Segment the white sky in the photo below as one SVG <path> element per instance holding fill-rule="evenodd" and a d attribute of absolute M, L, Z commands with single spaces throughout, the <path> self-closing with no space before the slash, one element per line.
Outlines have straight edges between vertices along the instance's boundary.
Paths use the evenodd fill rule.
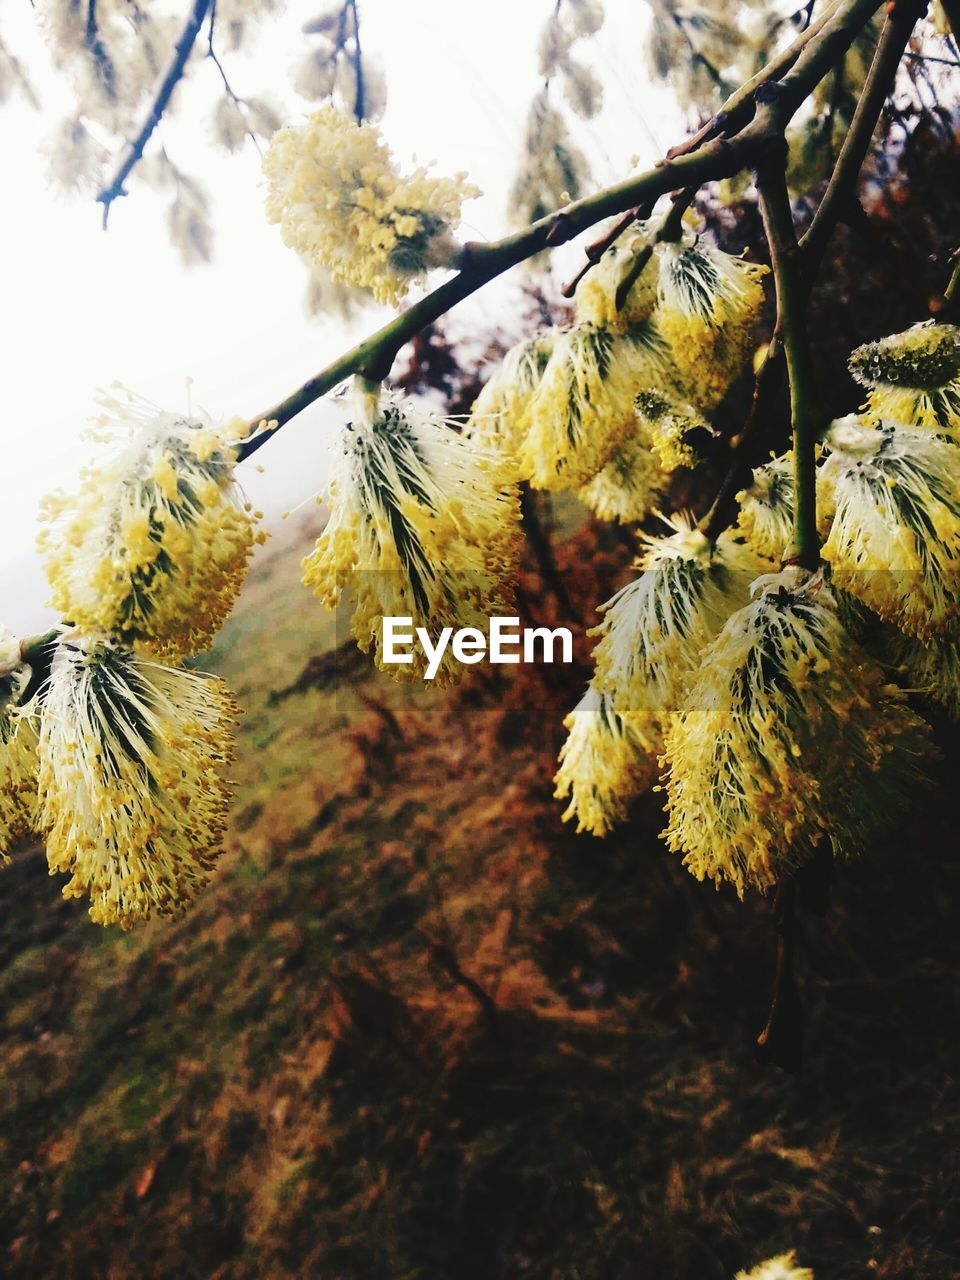
<path fill-rule="evenodd" d="M 0 459 L 0 621 L 22 633 L 47 625 L 46 588 L 33 548 L 38 498 L 54 487 L 71 486 L 90 449 L 80 438 L 98 389 L 118 380 L 164 408 L 184 409 L 190 377 L 193 403 L 217 417 L 248 416 L 269 406 L 388 317 L 374 307 L 353 327 L 307 320 L 302 308 L 305 271 L 263 216 L 260 160 L 250 143 L 240 155 L 224 157 L 209 144 L 207 118 L 220 86 L 213 64 L 199 65 L 178 94 L 176 115 L 158 133 L 178 166 L 201 177 L 213 197 L 214 263 L 185 270 L 166 235 L 164 198 L 134 184 L 132 195 L 114 204 L 106 234 L 93 198 L 63 197 L 47 186 L 43 141 L 70 106 L 66 88 L 50 73 L 29 0 L 7 1 L 0 16 L 0 35 L 32 71 L 43 102 L 38 113 L 15 98 L 0 110 L 0 145 L 7 181 L 0 212 L 0 365 L 4 410 Z M 380 59 L 388 81 L 388 109 L 381 126 L 400 159 L 436 160 L 438 173 L 465 169 L 487 196 L 465 207 L 466 238 L 495 238 L 505 233 L 504 195 L 515 169 L 526 108 L 538 85 L 535 46 L 554 0 L 361 0 L 361 35 L 365 50 Z M 680 126 L 665 97 L 649 87 L 641 47 L 648 11 L 636 0 L 606 0 L 607 22 L 601 33 L 578 47 L 605 82 L 604 113 L 578 132 L 599 185 L 625 177 L 634 155 L 647 167 L 673 139 Z M 256 456 L 267 472 L 243 477 L 248 492 L 270 515 L 295 505 L 323 486 L 325 445 L 336 410 L 322 404 L 289 425 Z M 224 55 L 225 66 L 240 96 L 270 90 L 286 100 L 294 117 L 303 110 L 288 87 L 291 68 L 306 45 L 299 26 L 325 5 L 292 0 L 284 14 L 263 23 L 252 56 Z M 508 286 L 462 305 L 459 315 L 495 325 L 511 305 Z M 577 256 L 569 249 L 556 271 L 563 276 Z"/>

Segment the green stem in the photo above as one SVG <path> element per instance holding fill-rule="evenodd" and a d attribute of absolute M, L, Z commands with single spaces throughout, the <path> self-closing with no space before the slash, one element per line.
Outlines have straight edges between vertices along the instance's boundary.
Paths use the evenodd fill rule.
<path fill-rule="evenodd" d="M 960 249 L 956 254 L 956 260 L 952 274 L 949 282 L 944 290 L 944 297 L 949 304 L 954 302 L 960 289 Z"/>
<path fill-rule="evenodd" d="M 781 336 L 789 379 L 794 459 L 795 498 L 794 543 L 790 559 L 813 571 L 819 565 L 819 540 L 817 531 L 815 450 L 820 416 L 806 324 L 806 300 L 808 293 L 802 274 L 802 266 L 788 194 L 782 158 L 770 157 L 758 170 L 757 176 L 763 220 L 770 251 L 777 297 L 777 330 Z"/>

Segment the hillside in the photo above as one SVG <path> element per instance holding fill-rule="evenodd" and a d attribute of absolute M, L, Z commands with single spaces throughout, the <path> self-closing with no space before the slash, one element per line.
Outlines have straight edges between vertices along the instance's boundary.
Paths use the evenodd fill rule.
<path fill-rule="evenodd" d="M 60 900 L 39 849 L 22 849 L 0 880 L 2 1023 L 0 1272 L 13 1278 L 311 1280 L 718 1280 L 792 1245 L 820 1280 L 949 1280 L 960 1235 L 960 1106 L 957 1059 L 960 870 L 948 805 L 931 805 L 868 864 L 839 868 L 828 915 L 804 918 L 801 959 L 808 1027 L 807 1066 L 793 1078 L 754 1061 L 751 1044 L 765 1012 L 773 944 L 767 905 L 699 887 L 658 844 L 655 796 L 640 803 L 629 828 L 602 842 L 565 828 L 549 792 L 563 713 L 576 700 L 582 670 L 471 672 L 459 691 L 398 690 L 356 657 L 332 618 L 301 592 L 288 532 L 260 557 L 236 614 L 205 664 L 225 674 L 244 707 L 233 823 L 216 881 L 187 918 L 127 936 L 91 925 L 81 904 Z M 628 553 L 613 537 L 584 530 L 561 553 L 571 566 L 593 562 L 607 587 L 618 581 Z M 523 578 L 524 609 L 544 621 L 558 606 L 532 571 Z M 571 572 L 576 612 L 597 596 Z M 944 765 L 940 796 L 956 788 Z"/>

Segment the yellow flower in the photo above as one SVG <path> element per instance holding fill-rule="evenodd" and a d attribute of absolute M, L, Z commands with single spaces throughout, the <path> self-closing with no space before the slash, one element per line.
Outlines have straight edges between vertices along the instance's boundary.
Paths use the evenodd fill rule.
<path fill-rule="evenodd" d="M 805 862 L 818 842 L 828 840 L 838 854 L 867 853 L 879 832 L 892 825 L 922 780 L 932 754 L 927 727 L 843 630 L 834 597 L 821 576 L 790 569 L 758 579 L 753 602 L 733 615 L 704 652 L 701 665 L 666 733 L 664 753 L 669 824 L 664 838 L 696 878 L 730 882 L 741 897 L 749 886 L 767 890 L 787 871 Z"/>
<path fill-rule="evenodd" d="M 629 801 L 649 787 L 655 772 L 655 766 L 627 719 L 617 713 L 609 696 L 590 685 L 577 706 L 563 721 L 569 735 L 560 751 L 555 794 L 558 799 L 570 798 L 562 817 L 564 821 L 576 819 L 578 832 L 586 831 L 601 837 L 625 817 Z"/>
<path fill-rule="evenodd" d="M 865 422 L 875 425 L 883 421 L 941 431 L 960 437 L 960 327 L 930 321 L 914 325 L 905 331 L 859 347 L 850 355 L 849 368 L 854 377 L 870 390 L 863 414 Z"/>
<path fill-rule="evenodd" d="M 263 162 L 268 184 L 267 219 L 280 225 L 283 241 L 312 265 L 326 267 L 336 281 L 370 289 L 378 302 L 396 304 L 411 285 L 433 267 L 451 266 L 460 250 L 452 236 L 459 224 L 462 201 L 481 194 L 461 173 L 452 178 L 433 177 L 422 166 L 406 177 L 399 175 L 389 149 L 375 125 L 361 124 L 328 104 L 307 117 L 303 125 L 283 128 L 275 134 Z"/>
<path fill-rule="evenodd" d="M 336 444 L 329 482 L 329 520 L 312 553 L 303 562 L 305 584 L 332 609 L 348 587 L 356 601 L 350 629 L 364 652 L 375 646 L 377 663 L 400 680 L 422 678 L 427 661 L 420 646 L 414 646 L 414 663 L 406 665 L 382 664 L 382 617 L 411 617 L 414 625 L 428 630 L 434 643 L 444 626 L 486 628 L 488 616 L 511 612 L 519 542 L 519 493 L 500 454 L 479 448 L 440 419 L 416 412 L 398 399 L 379 399 L 358 379 L 358 412 Z M 437 682 L 456 680 L 462 670 L 447 648 Z"/>
<path fill-rule="evenodd" d="M 772 1257 L 750 1270 L 738 1272 L 735 1280 L 814 1280 L 813 1270 L 797 1265 L 796 1252 L 792 1250 L 786 1253 Z"/>
<path fill-rule="evenodd" d="M 736 495 L 739 506 L 738 523 L 748 542 L 760 554 L 779 561 L 793 538 L 794 508 L 794 484 L 793 455 L 791 451 L 753 469 L 752 483 Z"/>
<path fill-rule="evenodd" d="M 762 561 L 727 531 L 712 544 L 686 516 L 678 515 L 666 520 L 672 532 L 665 536 L 645 538 L 645 551 L 638 565 L 643 572 L 599 608 L 604 620 L 589 633 L 601 637 L 594 651 L 596 686 L 610 696 L 617 711 L 628 719 L 647 751 L 657 753 L 661 748 L 663 727 L 710 640 L 716 635 L 730 614 L 749 600 L 750 584 L 765 567 Z"/>
<path fill-rule="evenodd" d="M 528 428 L 519 450 L 520 473 L 530 479 L 531 487 L 555 490 L 581 488 L 607 463 L 636 424 L 634 401 L 637 389 L 667 379 L 671 370 L 665 344 L 651 322 L 620 335 L 587 323 L 557 333 L 551 355 L 528 409 Z"/>
<path fill-rule="evenodd" d="M 613 331 L 624 332 L 633 325 L 648 320 L 656 308 L 658 270 L 655 256 L 650 252 L 647 263 L 631 286 L 622 307 L 618 309 L 616 303 L 617 290 L 633 269 L 640 255 L 650 251 L 650 234 L 639 230 L 625 236 L 605 251 L 601 257 L 580 283 L 576 291 L 576 314 L 578 323 L 590 323 Z"/>
<path fill-rule="evenodd" d="M 661 496 L 663 481 L 663 473 L 657 459 L 647 444 L 638 422 L 602 469 L 584 486 L 577 490 L 577 496 L 599 518 L 606 521 L 639 522 L 649 514 Z"/>
<path fill-rule="evenodd" d="M 41 518 L 49 523 L 37 540 L 53 592 L 51 603 L 70 623 L 88 631 L 105 631 L 138 648 L 167 657 L 185 656 L 206 647 L 233 607 L 255 544 L 265 540 L 235 481 L 234 425 L 216 426 L 144 409 L 131 400 L 106 402 L 113 419 L 104 419 L 102 442 L 116 445 L 116 452 L 82 474 L 79 492 L 69 495 L 59 492 L 45 499 Z"/>
<path fill-rule="evenodd" d="M 510 349 L 481 390 L 473 405 L 465 431 L 470 440 L 482 448 L 495 448 L 507 457 L 513 457 L 519 448 L 527 428 L 529 406 L 549 361 L 554 339 L 554 330 L 546 330 L 516 344 Z"/>
<path fill-rule="evenodd" d="M 233 758 L 232 722 L 237 710 L 222 680 L 153 662 L 103 636 L 88 636 L 73 630 L 62 637 L 54 657 L 39 735 L 41 826 L 46 833 L 49 868 L 71 875 L 63 891 L 66 897 L 89 896 L 91 920 L 128 929 L 153 914 L 178 915 L 200 892 L 216 859 L 228 809 L 229 788 L 221 773 Z"/>
<path fill-rule="evenodd" d="M 642 432 L 656 455 L 663 470 L 669 473 L 680 468 L 693 468 L 699 461 L 695 446 L 696 439 L 716 435 L 713 429 L 692 405 L 675 401 L 654 388 L 638 392 L 636 399 L 636 408 Z"/>
<path fill-rule="evenodd" d="M 7 628 L 0 626 L 0 862 L 8 861 L 7 851 L 9 844 L 36 829 L 37 791 L 36 729 L 29 709 L 23 707 L 22 698 L 31 677 L 31 668 L 21 661 L 19 643 Z"/>
<path fill-rule="evenodd" d="M 854 415 L 834 421 L 824 440 L 830 455 L 821 470 L 822 485 L 835 514 L 821 554 L 831 564 L 838 585 L 906 633 L 925 640 L 955 627 L 960 611 L 960 448 L 923 429 L 884 425 L 875 430 L 863 427 Z"/>
<path fill-rule="evenodd" d="M 699 238 L 693 244 L 671 243 L 663 245 L 660 257 L 658 324 L 670 346 L 679 371 L 689 383 L 689 395 L 702 410 L 708 411 L 716 406 L 748 363 L 753 344 L 754 328 L 765 296 L 760 281 L 769 269 L 731 256 Z"/>

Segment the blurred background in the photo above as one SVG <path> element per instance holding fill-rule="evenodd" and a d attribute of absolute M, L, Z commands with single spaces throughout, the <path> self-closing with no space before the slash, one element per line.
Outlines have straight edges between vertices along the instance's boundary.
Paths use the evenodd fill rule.
<path fill-rule="evenodd" d="M 633 1280 L 720 1280 L 792 1246 L 820 1280 L 947 1280 L 957 1274 L 960 1208 L 957 1054 L 960 872 L 951 810 L 957 752 L 948 750 L 935 803 L 866 865 L 838 868 L 827 913 L 804 913 L 800 965 L 807 1029 L 806 1066 L 797 1076 L 754 1061 L 753 1042 L 766 1014 L 774 943 L 769 904 L 696 885 L 656 839 L 663 820 L 655 794 L 639 800 L 628 824 L 602 841 L 572 833 L 550 793 L 563 720 L 585 683 L 595 607 L 625 581 L 638 545 L 633 530 L 594 521 L 572 496 L 530 500 L 519 602 L 524 621 L 571 625 L 578 645 L 573 667 L 473 668 L 454 691 L 400 689 L 383 678 L 299 583 L 299 562 L 321 525 L 326 448 L 343 407 L 328 399 L 286 427 L 245 468 L 244 484 L 271 528 L 236 611 L 202 665 L 227 677 L 244 710 L 227 847 L 211 886 L 188 916 L 127 935 L 90 924 L 83 903 L 62 900 L 39 847 L 21 847 L 0 878 L 0 1274 L 36 1278 L 316 1277 L 320 1280 Z M 0 346 L 6 409 L 0 528 L 1 620 L 21 632 L 44 627 L 46 589 L 32 546 L 38 498 L 76 480 L 97 390 L 118 380 L 164 408 L 249 416 L 273 403 L 389 316 L 377 307 L 328 295 L 318 316 L 304 307 L 307 273 L 264 217 L 260 158 L 251 139 L 226 155 L 214 120 L 225 86 L 202 38 L 146 157 L 156 162 L 102 218 L 97 169 L 69 170 L 57 124 L 82 118 L 102 146 L 130 134 L 130 121 L 90 105 L 71 75 L 59 27 L 79 6 L 37 2 L 0 11 L 1 138 L 7 163 Z M 585 120 L 544 73 L 544 28 L 562 7 L 551 0 L 452 5 L 436 0 L 358 0 L 362 52 L 388 85 L 381 127 L 398 156 L 468 173 L 486 194 L 465 209 L 465 236 L 491 239 L 507 231 L 530 106 L 547 81 L 593 189 L 650 164 L 702 117 L 688 100 L 698 59 L 664 37 L 725 11 L 607 0 L 603 25 L 576 45 L 603 88 L 603 107 Z M 837 413 L 857 406 L 844 363 L 852 345 L 925 317 L 942 291 L 960 227 L 954 46 L 931 32 L 935 61 L 897 86 L 862 193 L 866 224 L 838 231 L 814 301 L 814 334 L 826 408 Z M 582 263 L 582 242 L 482 293 L 402 354 L 394 374 L 406 389 L 463 412 L 503 348 L 544 319 L 566 315 L 559 285 Z M 316 4 L 252 5 L 220 3 L 221 62 L 238 97 L 258 96 L 284 121 L 309 111 L 301 64 L 318 46 Z M 698 215 L 725 247 L 765 256 L 751 190 L 706 192 Z M 802 137 L 800 215 L 821 188 L 845 120 L 842 84 Z M 763 45 L 773 15 L 797 29 L 791 6 L 740 6 L 726 13 L 744 40 Z M 701 510 L 720 473 L 707 464 L 676 497 Z M 720 426 L 733 435 L 751 399 L 749 378 L 721 406 Z M 168 48 L 186 6 L 156 5 L 157 45 Z M 772 403 L 768 445 L 782 447 L 785 405 Z M 163 164 L 203 186 L 200 202 Z M 100 5 L 129 24 L 135 7 Z"/>

